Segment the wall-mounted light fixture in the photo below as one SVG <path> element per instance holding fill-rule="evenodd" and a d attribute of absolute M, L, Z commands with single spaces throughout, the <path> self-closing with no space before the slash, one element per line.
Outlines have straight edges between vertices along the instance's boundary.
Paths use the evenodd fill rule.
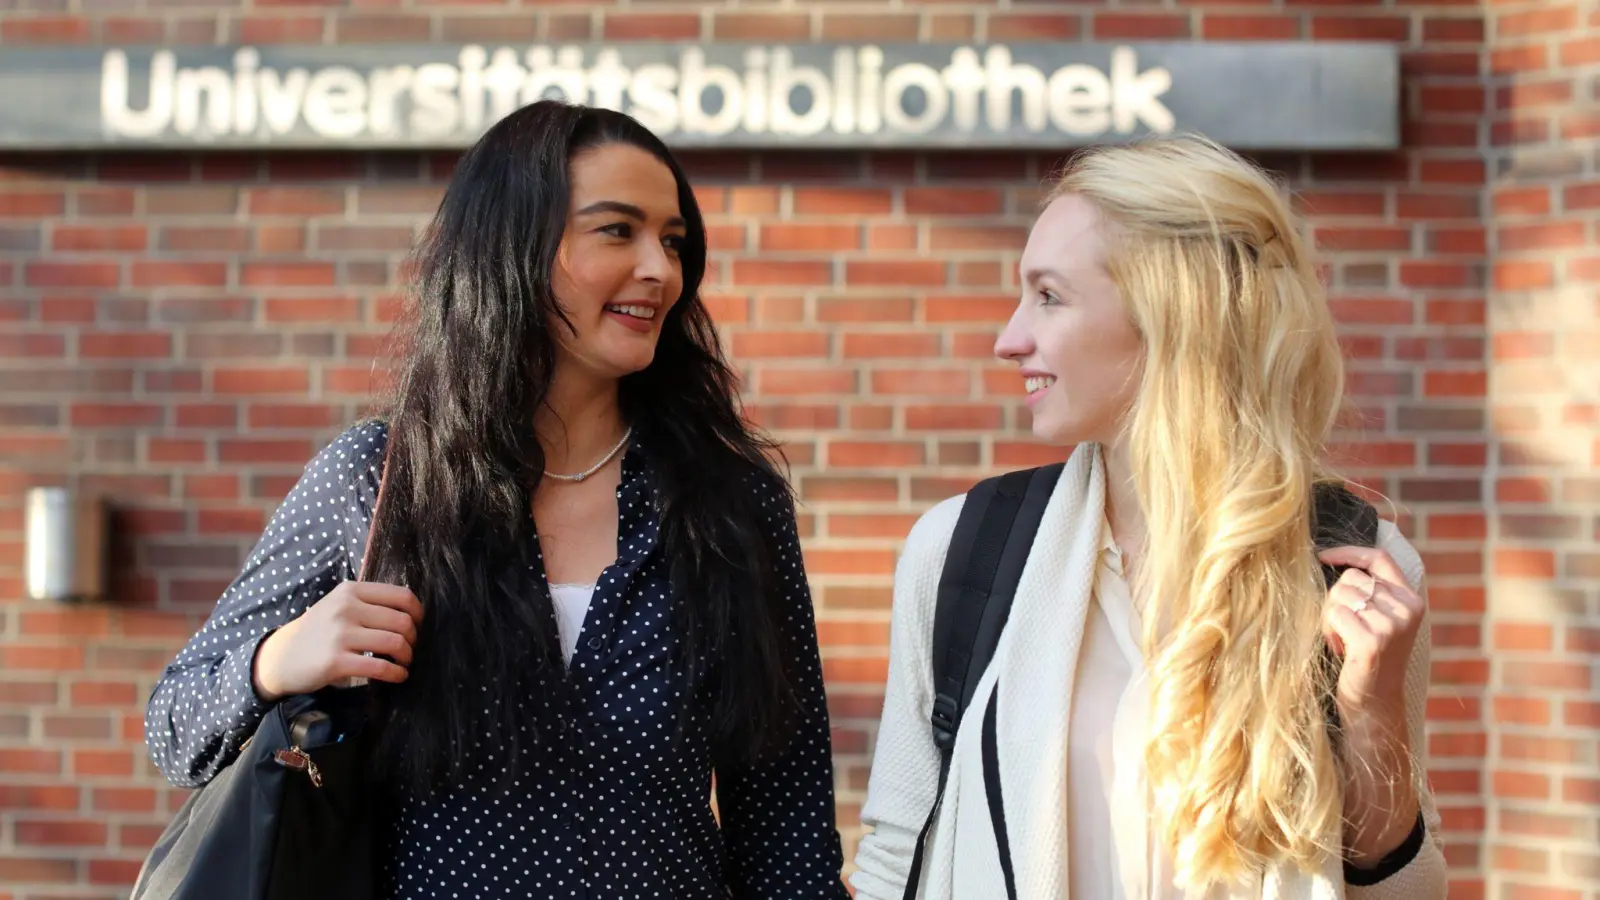
<path fill-rule="evenodd" d="M 84 495 L 66 487 L 35 487 L 27 491 L 25 509 L 26 561 L 26 588 L 29 599 L 63 602 L 78 602 L 104 599 L 106 592 L 109 545 L 107 538 L 109 515 L 101 497 Z"/>

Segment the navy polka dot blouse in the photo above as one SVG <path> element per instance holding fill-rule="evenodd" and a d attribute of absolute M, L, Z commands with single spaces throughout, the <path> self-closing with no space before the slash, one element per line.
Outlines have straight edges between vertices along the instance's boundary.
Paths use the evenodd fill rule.
<path fill-rule="evenodd" d="M 754 768 L 718 765 L 708 746 L 704 705 L 697 702 L 683 740 L 671 739 L 682 699 L 668 669 L 674 641 L 646 449 L 634 444 L 624 455 L 619 497 L 619 557 L 599 578 L 563 688 L 526 701 L 543 704 L 560 737 L 532 749 L 510 789 L 460 787 L 418 798 L 397 790 L 384 826 L 386 892 L 390 897 L 423 900 L 487 898 L 748 898 L 844 900 L 842 849 L 836 829 L 830 733 L 813 614 L 791 505 L 778 491 L 762 489 L 767 527 L 773 529 L 788 610 L 785 636 L 808 715 L 785 755 Z M 232 760 L 268 709 L 254 694 L 250 668 L 259 642 L 356 572 L 376 491 L 386 431 L 380 422 L 349 429 L 311 461 L 205 625 L 166 669 L 147 706 L 146 736 L 153 763 L 177 786 L 201 786 Z M 493 750 L 477 753 L 480 769 L 495 767 Z M 711 806 L 713 772 L 717 804 L 715 818 Z"/>

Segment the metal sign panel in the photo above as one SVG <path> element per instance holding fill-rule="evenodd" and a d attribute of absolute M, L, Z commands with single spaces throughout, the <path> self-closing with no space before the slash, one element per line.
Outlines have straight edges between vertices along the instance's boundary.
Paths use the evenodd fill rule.
<path fill-rule="evenodd" d="M 855 44 L 482 44 L 21 48 L 0 48 L 0 145 L 14 148 L 191 147 L 366 148 L 467 146 L 494 120 L 535 98 L 557 97 L 629 112 L 676 147 L 1057 148 L 1123 141 L 1152 133 L 1199 132 L 1238 149 L 1390 149 L 1398 144 L 1399 67 L 1393 45 L 1358 43 L 1182 43 Z"/>

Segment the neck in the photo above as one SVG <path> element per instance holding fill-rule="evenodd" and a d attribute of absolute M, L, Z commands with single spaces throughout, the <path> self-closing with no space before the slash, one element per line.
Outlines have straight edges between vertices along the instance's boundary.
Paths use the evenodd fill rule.
<path fill-rule="evenodd" d="M 619 404 L 619 383 L 616 379 L 596 378 L 573 372 L 570 366 L 558 366 L 543 406 L 535 414 L 535 430 L 544 453 L 546 471 L 568 475 L 587 469 L 613 448 L 625 431 Z"/>
<path fill-rule="evenodd" d="M 1103 457 L 1106 468 L 1106 512 L 1113 538 L 1121 549 L 1125 560 L 1137 561 L 1144 542 L 1146 527 L 1142 509 L 1135 490 L 1130 455 L 1125 439 L 1119 438 L 1102 446 Z"/>

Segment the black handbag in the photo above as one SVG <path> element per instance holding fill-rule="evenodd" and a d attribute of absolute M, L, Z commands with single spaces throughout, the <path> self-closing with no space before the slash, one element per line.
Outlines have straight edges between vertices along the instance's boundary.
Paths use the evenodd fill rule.
<path fill-rule="evenodd" d="M 377 711 L 373 687 L 328 688 L 312 694 L 287 697 L 272 707 L 232 761 L 185 800 L 144 861 L 129 900 L 377 900 L 378 882 L 373 806 L 377 798 L 370 764 Z M 366 577 L 368 553 L 363 552 L 361 579 Z M 386 479 L 380 479 L 379 504 Z"/>

